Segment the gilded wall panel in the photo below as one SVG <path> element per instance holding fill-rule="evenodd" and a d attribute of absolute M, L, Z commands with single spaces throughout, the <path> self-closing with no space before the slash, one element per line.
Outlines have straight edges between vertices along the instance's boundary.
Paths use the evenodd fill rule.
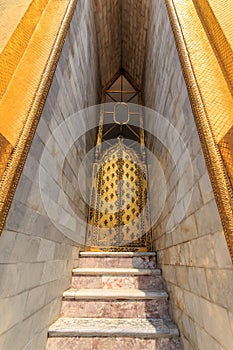
<path fill-rule="evenodd" d="M 0 55 L 1 79 L 0 89 L 1 93 L 0 110 L 1 158 L 0 160 L 2 176 L 0 180 L 0 230 L 2 230 L 13 196 L 31 144 L 47 95 L 65 38 L 73 12 L 78 0 L 66 0 L 62 1 L 50 0 L 39 1 L 35 0 L 30 5 L 5 46 Z"/>
<path fill-rule="evenodd" d="M 230 253 L 233 260 L 233 195 L 231 182 L 233 163 L 231 162 L 232 158 L 232 149 L 229 137 L 233 123 L 233 102 L 231 84 L 231 69 L 229 66 L 229 56 L 231 52 L 232 29 L 232 25 L 223 25 L 223 22 L 228 23 L 227 14 L 225 22 L 222 13 L 223 9 L 216 6 L 216 1 L 207 1 L 189 0 L 185 1 L 173 0 L 165 0 L 170 18 L 184 74 L 189 92 L 196 123 L 210 176 Z M 221 18 L 221 22 L 217 19 Z"/>

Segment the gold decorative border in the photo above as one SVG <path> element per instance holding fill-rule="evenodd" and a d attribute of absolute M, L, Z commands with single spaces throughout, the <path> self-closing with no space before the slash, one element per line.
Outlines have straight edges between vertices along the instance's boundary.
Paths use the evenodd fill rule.
<path fill-rule="evenodd" d="M 44 10 L 40 21 L 41 27 L 37 26 L 37 37 L 40 36 L 42 45 L 48 34 L 45 31 L 46 25 L 53 17 L 54 23 L 56 20 L 56 25 L 51 34 L 51 45 L 46 47 L 48 55 L 43 57 L 43 73 L 37 77 L 39 84 L 35 84 L 35 80 L 30 82 L 30 96 L 25 95 L 25 100 L 20 101 L 23 103 L 30 98 L 29 108 L 25 111 L 24 120 L 24 124 L 18 135 L 17 140 L 0 183 L 0 232 L 2 232 L 5 222 L 17 185 L 25 163 L 35 131 L 41 115 L 53 77 L 60 55 L 73 14 L 77 4 L 77 0 L 69 0 L 63 1 L 49 0 L 47 5 Z M 28 45 L 27 50 L 33 49 L 33 45 L 39 45 L 38 41 L 36 43 L 31 39 Z M 8 103 L 14 98 L 14 94 L 8 89 Z M 7 117 L 4 113 L 4 108 L 0 107 L 1 118 Z M 13 78 L 18 78 L 18 83 L 24 76 L 18 77 L 16 71 Z M 20 83 L 14 87 L 13 92 L 20 88 Z M 28 66 L 30 66 L 30 57 L 28 57 Z M 13 113 L 19 113 L 19 117 L 21 117 L 19 110 Z"/>
<path fill-rule="evenodd" d="M 219 149 L 212 131 L 204 97 L 194 70 L 194 65 L 200 65 L 202 62 L 193 62 L 190 58 L 189 52 L 185 38 L 176 9 L 175 0 L 166 0 L 166 4 L 176 42 L 178 52 L 191 102 L 192 107 L 201 143 L 205 158 L 217 204 L 230 254 L 233 262 L 233 192 Z"/>

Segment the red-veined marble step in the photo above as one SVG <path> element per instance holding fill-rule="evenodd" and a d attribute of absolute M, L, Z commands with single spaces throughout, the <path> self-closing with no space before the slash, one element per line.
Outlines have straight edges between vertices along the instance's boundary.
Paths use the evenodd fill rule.
<path fill-rule="evenodd" d="M 96 253 L 81 253 L 80 262 L 80 267 L 72 271 L 72 289 L 64 292 L 61 316 L 49 329 L 49 337 L 46 350 L 117 350 L 121 349 L 148 350 L 180 350 L 180 346 L 178 330 L 169 318 L 167 293 L 163 291 L 163 282 L 160 270 L 156 268 L 156 255 L 152 253 L 127 253 L 100 252 Z"/>
<path fill-rule="evenodd" d="M 54 337 L 48 339 L 46 350 L 110 350 L 120 350 L 118 349 L 126 350 L 130 349 L 135 350 L 180 350 L 180 343 L 178 338 L 166 338 L 148 339 L 144 339 L 128 337 L 115 337 L 111 338 L 95 337 L 63 337 Z"/>
<path fill-rule="evenodd" d="M 121 289 L 119 288 L 128 289 L 155 290 L 163 290 L 163 283 L 161 275 L 161 271 L 158 269 L 145 269 L 123 268 L 78 268 L 73 270 L 72 284 L 72 288 L 79 289 Z"/>
<path fill-rule="evenodd" d="M 143 269 L 152 268 L 152 269 L 156 268 L 156 254 L 152 252 L 145 253 L 137 252 L 124 252 L 120 253 L 112 252 L 80 252 L 80 258 L 79 267 L 82 268 L 123 268 L 121 267 L 128 268 L 145 268 Z"/>
<path fill-rule="evenodd" d="M 129 289 L 129 290 L 120 289 L 116 290 L 107 289 L 87 290 L 80 290 L 70 289 L 63 294 L 62 315 L 69 317 L 92 317 L 96 318 L 100 317 L 107 318 L 169 318 L 168 308 L 167 293 L 163 291 L 153 292 Z"/>

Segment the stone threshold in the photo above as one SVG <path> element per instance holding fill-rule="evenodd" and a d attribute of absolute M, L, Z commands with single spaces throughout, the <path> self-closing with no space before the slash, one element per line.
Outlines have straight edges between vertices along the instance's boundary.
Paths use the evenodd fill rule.
<path fill-rule="evenodd" d="M 82 289 L 76 290 L 78 289 L 71 288 L 63 293 L 63 299 L 66 300 L 100 300 L 129 299 L 137 300 L 156 299 L 168 299 L 168 294 L 164 291 L 150 291 L 135 289 Z"/>
<path fill-rule="evenodd" d="M 145 269 L 125 268 L 76 268 L 72 270 L 73 276 L 82 275 L 110 275 L 117 276 L 115 275 L 125 276 L 132 275 L 130 276 L 147 275 L 160 275 L 161 273 L 160 269 Z"/>
<path fill-rule="evenodd" d="M 66 317 L 60 318 L 49 328 L 49 337 L 129 337 L 146 338 L 169 337 L 179 337 L 179 332 L 177 328 L 171 320 L 153 319 L 154 318 L 142 319 L 123 319 L 101 318 L 103 319 L 95 318 L 69 318 Z"/>
<path fill-rule="evenodd" d="M 80 252 L 80 257 L 94 257 L 98 258 L 109 257 L 124 258 L 141 257 L 155 257 L 157 253 L 153 252 Z"/>

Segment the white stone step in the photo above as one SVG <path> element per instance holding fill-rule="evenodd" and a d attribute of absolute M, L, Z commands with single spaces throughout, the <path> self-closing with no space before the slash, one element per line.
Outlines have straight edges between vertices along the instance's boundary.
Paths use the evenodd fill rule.
<path fill-rule="evenodd" d="M 80 252 L 80 257 L 88 257 L 103 258 L 108 257 L 123 258 L 142 257 L 155 257 L 157 253 L 153 252 Z"/>
<path fill-rule="evenodd" d="M 70 318 L 64 317 L 58 319 L 49 329 L 49 337 L 134 337 L 139 338 L 176 337 L 180 335 L 177 328 L 170 320 L 154 319 L 128 319 L 90 318 Z"/>
<path fill-rule="evenodd" d="M 117 253 L 113 252 L 109 253 L 89 253 L 84 253 L 80 255 L 79 268 L 133 268 L 156 269 L 156 258 L 155 253 L 149 253 L 151 254 L 143 253 Z"/>
<path fill-rule="evenodd" d="M 145 269 L 125 268 L 76 268 L 72 270 L 73 276 L 83 275 L 87 276 L 88 275 L 110 275 L 114 276 L 118 275 L 123 276 L 128 275 L 126 276 L 132 275 L 130 276 L 146 275 L 144 276 L 155 275 L 160 275 L 161 273 L 160 269 Z"/>
<path fill-rule="evenodd" d="M 63 298 L 66 300 L 78 300 L 83 299 L 96 300 L 105 299 L 103 300 L 122 299 L 142 300 L 149 299 L 168 299 L 168 294 L 164 291 L 150 291 L 135 289 L 82 289 L 76 290 L 78 289 L 71 288 L 63 293 Z"/>

